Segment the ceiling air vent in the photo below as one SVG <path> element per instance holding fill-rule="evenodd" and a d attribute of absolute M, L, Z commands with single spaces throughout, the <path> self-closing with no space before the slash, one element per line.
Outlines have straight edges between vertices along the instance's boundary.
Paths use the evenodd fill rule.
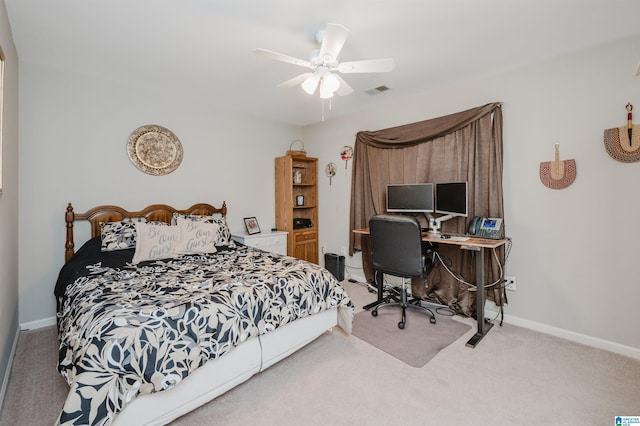
<path fill-rule="evenodd" d="M 382 85 L 371 89 L 365 90 L 365 94 L 366 93 L 373 96 L 391 89 L 389 87 L 385 85 Z"/>

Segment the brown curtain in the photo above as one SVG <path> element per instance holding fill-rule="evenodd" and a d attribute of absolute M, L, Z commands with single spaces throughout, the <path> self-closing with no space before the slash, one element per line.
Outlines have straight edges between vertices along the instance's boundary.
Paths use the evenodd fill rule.
<path fill-rule="evenodd" d="M 386 185 L 390 183 L 406 183 L 467 181 L 469 193 L 469 217 L 448 220 L 442 224 L 442 231 L 461 234 L 466 233 L 472 216 L 504 217 L 502 183 L 503 164 L 501 103 L 493 103 L 446 116 L 383 130 L 359 132 L 356 136 L 354 151 L 350 219 L 350 229 L 366 228 L 372 215 L 385 213 Z M 448 305 L 458 313 L 470 316 L 475 315 L 475 288 L 456 280 L 440 263 L 428 277 L 426 290 L 423 284 L 413 283 L 413 295 L 424 299 Z M 469 283 L 475 283 L 475 269 L 474 252 L 440 243 L 439 254 L 449 269 L 458 273 L 460 278 Z M 367 236 L 350 233 L 350 254 L 362 250 L 365 275 L 369 282 L 373 282 L 373 269 L 370 258 L 369 240 Z M 504 249 L 500 248 L 494 255 L 485 255 L 485 282 L 489 284 L 496 282 L 500 276 L 500 265 L 504 265 Z M 504 299 L 504 291 L 497 286 L 488 288 L 488 297 L 501 306 Z M 426 228 L 427 222 L 425 217 L 418 217 Z"/>

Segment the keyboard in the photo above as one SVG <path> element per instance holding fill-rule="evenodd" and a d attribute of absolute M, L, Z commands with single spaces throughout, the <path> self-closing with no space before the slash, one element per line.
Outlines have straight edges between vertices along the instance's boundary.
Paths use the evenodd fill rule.
<path fill-rule="evenodd" d="M 464 236 L 446 235 L 442 235 L 441 234 L 440 239 L 450 240 L 453 241 L 457 241 L 461 242 L 469 240 L 471 238 Z"/>

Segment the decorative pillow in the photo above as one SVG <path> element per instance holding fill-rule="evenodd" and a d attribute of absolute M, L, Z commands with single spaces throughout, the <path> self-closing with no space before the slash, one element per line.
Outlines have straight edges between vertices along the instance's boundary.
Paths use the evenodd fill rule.
<path fill-rule="evenodd" d="M 100 222 L 101 234 L 101 251 L 105 252 L 108 251 L 123 250 L 133 248 L 136 246 L 136 233 L 135 222 L 127 221 L 120 222 Z"/>
<path fill-rule="evenodd" d="M 176 253 L 176 249 L 179 239 L 179 231 L 177 226 L 170 226 L 140 222 L 136 222 L 137 241 L 135 251 L 132 262 L 137 263 L 148 260 L 152 260 L 163 259 L 173 257 Z"/>
<path fill-rule="evenodd" d="M 177 225 L 179 232 L 179 240 L 176 252 L 182 254 L 213 253 L 217 251 L 215 245 L 217 238 L 219 225 L 216 223 L 208 223 L 200 221 L 194 221 L 181 217 L 177 217 Z"/>
<path fill-rule="evenodd" d="M 177 225 L 177 219 L 180 217 L 198 222 L 210 223 L 214 223 L 218 225 L 217 237 L 215 243 L 216 246 L 224 246 L 235 247 L 235 242 L 231 239 L 231 234 L 226 221 L 225 217 L 218 217 L 203 215 L 188 215 L 177 213 L 173 213 L 172 223 Z"/>

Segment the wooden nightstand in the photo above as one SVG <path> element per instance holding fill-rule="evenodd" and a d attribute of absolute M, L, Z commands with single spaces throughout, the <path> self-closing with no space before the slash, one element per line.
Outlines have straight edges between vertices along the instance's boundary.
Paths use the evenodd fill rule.
<path fill-rule="evenodd" d="M 282 231 L 268 231 L 250 235 L 246 233 L 236 233 L 232 234 L 232 239 L 237 242 L 244 244 L 248 246 L 280 254 L 287 255 L 287 236 L 288 232 Z"/>

